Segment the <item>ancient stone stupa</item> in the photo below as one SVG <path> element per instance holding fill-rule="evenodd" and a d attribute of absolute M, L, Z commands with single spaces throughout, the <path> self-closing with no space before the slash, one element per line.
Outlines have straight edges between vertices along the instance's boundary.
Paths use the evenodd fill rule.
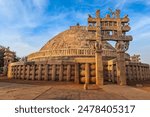
<path fill-rule="evenodd" d="M 88 26 L 80 26 L 78 23 L 76 26 L 72 26 L 67 30 L 59 34 L 53 38 L 48 41 L 39 51 L 28 55 L 27 60 L 9 64 L 8 77 L 18 79 L 37 80 L 44 80 L 51 81 L 49 80 L 58 81 L 69 81 L 77 83 L 84 83 L 89 84 L 93 83 L 99 85 L 103 85 L 107 81 L 118 84 L 122 85 L 126 85 L 128 81 L 145 80 L 150 78 L 150 72 L 149 65 L 142 63 L 137 60 L 133 61 L 128 53 L 126 53 L 129 47 L 129 41 L 132 41 L 132 36 L 126 34 L 130 29 L 128 22 L 130 21 L 127 15 L 122 18 L 120 16 L 120 10 L 117 10 L 114 12 L 111 11 L 111 13 L 102 18 L 100 15 L 100 10 L 97 10 L 95 18 L 89 15 L 88 20 Z M 108 42 L 113 41 L 116 43 L 115 48 Z"/>

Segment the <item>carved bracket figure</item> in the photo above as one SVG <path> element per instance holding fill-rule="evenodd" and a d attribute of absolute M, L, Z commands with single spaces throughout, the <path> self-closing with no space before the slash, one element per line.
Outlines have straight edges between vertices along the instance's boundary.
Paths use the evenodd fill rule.
<path fill-rule="evenodd" d="M 95 41 L 89 41 L 89 48 L 91 49 L 95 49 Z"/>
<path fill-rule="evenodd" d="M 102 43 L 97 41 L 95 41 L 95 50 L 97 51 L 102 50 Z"/>
<path fill-rule="evenodd" d="M 115 47 L 118 53 L 119 52 L 124 52 L 128 50 L 129 46 L 129 41 L 117 41 L 116 45 L 115 46 Z"/>

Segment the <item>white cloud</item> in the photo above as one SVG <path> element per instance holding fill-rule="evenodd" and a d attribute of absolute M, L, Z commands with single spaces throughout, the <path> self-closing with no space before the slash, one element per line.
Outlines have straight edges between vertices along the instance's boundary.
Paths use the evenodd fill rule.
<path fill-rule="evenodd" d="M 148 16 L 137 15 L 137 16 L 131 19 L 135 19 L 132 21 L 130 34 L 132 34 L 134 38 L 135 41 L 138 40 L 136 41 L 141 40 L 150 40 L 149 36 L 150 38 L 150 31 L 149 33 L 150 27 L 150 17 Z"/>
<path fill-rule="evenodd" d="M 38 8 L 41 9 L 46 8 L 44 7 L 48 4 L 49 0 L 32 0 L 33 4 Z"/>
<path fill-rule="evenodd" d="M 145 29 L 143 28 L 149 26 L 150 26 L 150 17 L 148 16 L 138 16 L 136 17 L 135 17 L 133 22 L 134 22 L 132 25 L 133 29 L 132 27 L 132 31 L 141 30 Z"/>
<path fill-rule="evenodd" d="M 54 15 L 54 16 L 49 15 L 45 15 L 43 11 L 44 11 L 48 2 L 48 0 L 28 0 L 24 1 L 18 0 L 9 1 L 9 2 L 5 0 L 0 0 L 0 45 L 6 46 L 7 47 L 8 46 L 13 50 L 17 52 L 17 55 L 21 56 L 25 56 L 33 52 L 34 51 L 38 51 L 48 40 L 49 39 L 60 31 L 62 31 L 63 27 L 62 26 L 58 27 L 55 27 L 55 31 L 53 28 L 51 22 L 53 22 L 56 20 L 66 17 L 67 14 L 63 13 Z M 39 34 L 38 35 L 35 30 L 35 32 L 33 31 L 37 28 L 39 30 L 40 30 L 40 26 L 46 26 L 45 23 L 46 23 L 49 22 L 49 28 L 45 27 L 45 30 Z"/>
<path fill-rule="evenodd" d="M 119 7 L 120 11 L 124 6 L 127 1 L 128 0 L 120 0 L 122 1 L 119 0 L 117 4 L 116 3 L 115 7 L 117 10 Z"/>

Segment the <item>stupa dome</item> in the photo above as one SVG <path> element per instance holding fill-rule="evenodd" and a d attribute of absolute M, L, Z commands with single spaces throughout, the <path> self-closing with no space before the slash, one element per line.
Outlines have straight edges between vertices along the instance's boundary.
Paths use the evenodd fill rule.
<path fill-rule="evenodd" d="M 88 32 L 87 27 L 85 26 L 71 26 L 70 29 L 67 30 L 55 36 L 55 37 L 51 39 L 41 48 L 39 52 L 36 52 L 29 55 L 28 58 L 29 61 L 43 61 L 46 59 L 50 59 L 56 57 L 67 57 L 65 56 L 74 57 L 91 57 L 89 56 L 94 57 L 95 51 L 92 47 L 91 42 L 87 41 L 90 39 L 94 39 L 95 37 L 95 32 Z M 116 53 L 115 48 L 108 43 L 109 42 L 104 41 L 102 42 L 103 48 L 103 57 L 111 58 L 111 59 L 116 57 Z"/>
<path fill-rule="evenodd" d="M 87 40 L 90 39 L 96 38 L 95 37 L 95 33 L 93 32 L 88 32 L 86 29 L 86 27 L 82 26 L 83 27 L 79 26 L 73 26 L 71 27 L 70 28 L 70 29 L 63 32 L 59 34 L 53 38 L 48 41 L 41 49 L 40 51 L 50 50 L 67 49 L 73 49 L 86 48 L 90 48 L 90 46 Z M 115 50 L 109 43 L 105 42 L 103 42 L 103 48 L 108 49 Z"/>

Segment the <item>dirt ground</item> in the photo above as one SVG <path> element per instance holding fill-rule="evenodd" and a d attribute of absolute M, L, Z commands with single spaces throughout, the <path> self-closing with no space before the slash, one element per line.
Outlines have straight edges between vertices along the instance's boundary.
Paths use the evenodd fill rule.
<path fill-rule="evenodd" d="M 137 87 L 136 84 L 140 84 L 138 83 L 130 83 L 129 86 L 121 86 L 113 84 L 109 84 L 102 86 L 90 85 L 88 86 L 88 90 L 84 90 L 84 85 L 82 84 L 75 84 L 71 82 L 65 82 L 45 81 L 37 81 L 13 79 L 8 79 L 5 77 L 0 77 L 0 99 L 3 100 L 11 100 L 9 99 L 16 100 L 138 100 L 150 100 L 150 81 L 146 81 L 142 82 L 142 87 L 141 85 Z"/>
<path fill-rule="evenodd" d="M 127 84 L 130 86 L 140 89 L 145 91 L 150 92 L 150 80 L 146 80 L 144 81 L 140 81 L 129 83 Z M 138 85 L 139 85 L 139 86 L 138 87 Z M 141 85 L 141 86 L 140 87 L 140 85 Z"/>

